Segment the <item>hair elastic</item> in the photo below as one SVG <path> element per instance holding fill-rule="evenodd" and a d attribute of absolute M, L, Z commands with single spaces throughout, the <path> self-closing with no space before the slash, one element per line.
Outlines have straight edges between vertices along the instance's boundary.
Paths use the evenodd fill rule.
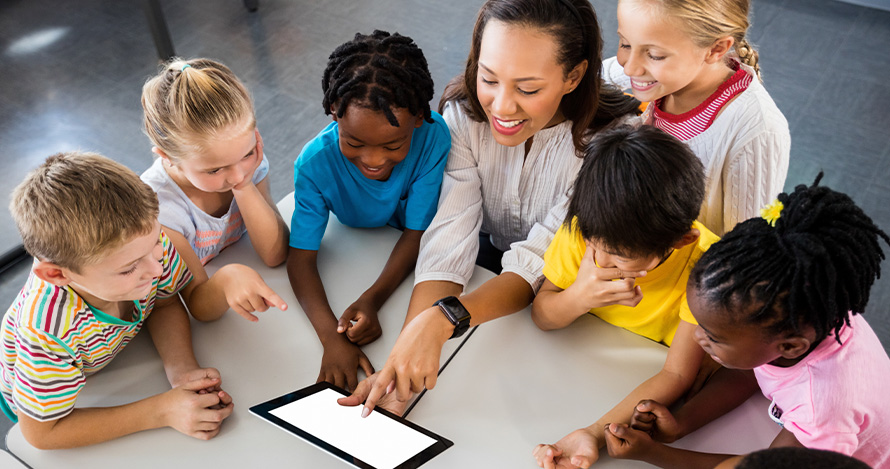
<path fill-rule="evenodd" d="M 190 64 L 186 63 L 186 64 L 182 66 L 181 71 L 181 72 L 185 72 L 183 71 L 187 68 L 190 68 L 191 66 Z"/>

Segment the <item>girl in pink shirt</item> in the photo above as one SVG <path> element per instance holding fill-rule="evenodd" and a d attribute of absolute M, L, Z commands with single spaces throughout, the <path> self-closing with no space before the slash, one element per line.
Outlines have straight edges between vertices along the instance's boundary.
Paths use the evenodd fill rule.
<path fill-rule="evenodd" d="M 862 317 L 874 279 L 880 276 L 880 263 L 885 257 L 878 240 L 890 241 L 887 235 L 846 195 L 818 185 L 821 173 L 812 186 L 798 186 L 792 194 L 783 194 L 758 217 L 739 224 L 720 241 L 711 246 L 692 271 L 687 289 L 689 307 L 698 323 L 694 337 L 707 354 L 728 369 L 753 370 L 763 394 L 773 402 L 767 412 L 782 427 L 770 447 L 793 446 L 835 451 L 858 459 L 876 468 L 890 467 L 890 408 L 884 394 L 890 385 L 890 359 L 870 326 Z M 630 426 L 611 423 L 605 433 L 610 456 L 639 459 L 665 467 L 712 467 L 732 456 L 697 453 L 663 446 L 652 439 L 669 442 L 690 430 L 681 415 L 698 414 L 698 422 L 720 398 L 705 388 L 674 415 L 656 401 L 639 402 Z"/>

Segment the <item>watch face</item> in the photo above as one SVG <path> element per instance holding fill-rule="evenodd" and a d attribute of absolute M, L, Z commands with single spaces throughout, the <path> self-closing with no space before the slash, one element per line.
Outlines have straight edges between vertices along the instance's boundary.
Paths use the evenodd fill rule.
<path fill-rule="evenodd" d="M 452 324 L 455 326 L 452 338 L 459 337 L 464 334 L 469 327 L 470 318 L 470 314 L 457 298 L 451 296 L 441 300 L 436 303 L 440 308 Z"/>

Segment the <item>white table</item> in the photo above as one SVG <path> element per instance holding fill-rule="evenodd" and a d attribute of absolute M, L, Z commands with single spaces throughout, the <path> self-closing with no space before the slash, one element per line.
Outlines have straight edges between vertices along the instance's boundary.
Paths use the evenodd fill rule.
<path fill-rule="evenodd" d="M 539 330 L 533 323 L 528 309 L 481 326 L 451 362 L 434 390 L 430 391 L 411 413 L 411 420 L 439 432 L 456 444 L 428 464 L 430 468 L 480 467 L 529 468 L 537 467 L 531 454 L 536 444 L 554 442 L 575 429 L 590 425 L 622 399 L 636 386 L 662 368 L 667 352 L 666 347 L 607 323 L 591 315 L 583 316 L 568 328 L 547 332 Z M 780 428 L 767 417 L 768 401 L 758 394 L 737 409 L 678 442 L 675 446 L 714 452 L 744 453 L 767 447 Z M 652 467 L 642 462 L 612 460 L 606 456 L 593 467 Z"/>
<path fill-rule="evenodd" d="M 10 431 L 6 440 L 10 451 L 34 468 L 87 467 L 95 468 L 120 466 L 154 468 L 164 465 L 176 467 L 265 467 L 291 460 L 299 467 L 347 467 L 329 455 L 250 414 L 249 407 L 314 383 L 318 375 L 322 354 L 322 347 L 309 321 L 294 297 L 284 266 L 269 268 L 264 266 L 245 238 L 228 248 L 208 265 L 208 274 L 226 263 L 239 262 L 255 268 L 269 285 L 288 303 L 289 309 L 284 312 L 273 309 L 259 315 L 259 323 L 250 323 L 230 310 L 217 322 L 192 324 L 193 344 L 199 364 L 218 368 L 223 378 L 223 387 L 234 397 L 235 411 L 224 423 L 218 437 L 206 442 L 185 436 L 170 428 L 142 432 L 93 446 L 68 450 L 40 451 L 27 444 L 17 424 Z M 355 300 L 378 276 L 401 232 L 391 228 L 357 229 L 345 227 L 332 216 L 318 255 L 319 269 L 332 309 L 339 314 Z M 169 389 L 160 360 L 146 332 L 138 335 L 118 357 L 102 371 L 89 378 L 77 401 L 78 406 L 107 406 L 128 403 Z M 411 275 L 395 292 L 379 312 L 383 336 L 363 349 L 375 367 L 382 367 L 401 329 L 413 284 Z M 289 195 L 277 205 L 289 224 L 294 199 Z M 470 288 L 474 288 L 494 275 L 477 266 Z M 443 352 L 443 364 L 460 343 L 450 340 Z"/>
<path fill-rule="evenodd" d="M 425 394 L 408 418 L 456 443 L 424 468 L 535 467 L 531 452 L 536 443 L 555 441 L 573 429 L 590 424 L 639 384 L 662 367 L 667 348 L 587 315 L 567 329 L 545 333 L 534 326 L 527 310 L 479 327 L 442 374 L 435 389 Z M 263 266 L 245 238 L 229 248 L 210 264 L 208 271 L 231 261 L 252 265 L 291 307 L 286 313 L 274 310 L 261 314 L 259 323 L 250 323 L 231 311 L 214 323 L 193 323 L 193 341 L 200 364 L 221 370 L 224 388 L 232 394 L 237 407 L 216 438 L 206 442 L 189 438 L 170 428 L 148 431 L 93 446 L 71 450 L 39 451 L 26 443 L 17 425 L 11 429 L 6 442 L 11 452 L 35 468 L 80 467 L 258 467 L 287 464 L 298 467 L 327 468 L 346 467 L 342 462 L 249 414 L 246 408 L 315 382 L 323 350 L 311 326 L 292 294 L 284 266 L 273 269 Z M 332 218 L 319 253 L 319 268 L 333 311 L 342 312 L 378 275 L 400 233 L 392 228 L 358 230 L 345 227 Z M 89 378 L 78 400 L 78 406 L 105 406 L 128 403 L 169 389 L 160 361 L 146 334 L 140 334 L 105 370 Z M 712 451 L 745 452 L 766 447 L 779 430 L 766 416 L 766 401 L 760 396 L 680 442 L 678 446 Z M 382 366 L 402 324 L 413 281 L 411 277 L 401 285 L 381 310 L 382 338 L 363 348 L 375 366 Z M 604 459 L 596 467 L 639 467 L 645 464 Z M 494 275 L 477 267 L 470 285 L 471 290 Z M 294 205 L 291 196 L 278 203 L 287 221 Z M 442 354 L 443 364 L 460 343 L 450 340 Z"/>

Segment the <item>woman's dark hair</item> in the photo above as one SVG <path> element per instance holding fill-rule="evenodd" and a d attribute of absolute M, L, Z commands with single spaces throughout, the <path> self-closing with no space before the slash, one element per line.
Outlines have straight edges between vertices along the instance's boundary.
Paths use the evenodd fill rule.
<path fill-rule="evenodd" d="M 322 79 L 322 86 L 324 93 L 323 106 L 326 114 L 330 114 L 332 106 L 337 105 L 336 116 L 342 117 L 351 101 L 375 111 L 382 111 L 392 126 L 399 127 L 398 121 L 393 113 L 392 108 L 407 108 L 412 115 L 421 116 L 432 124 L 430 104 L 434 91 L 433 83 L 424 54 L 410 37 L 376 30 L 370 35 L 356 34 L 353 40 L 342 44 L 331 54 Z"/>
<path fill-rule="evenodd" d="M 849 314 L 860 314 L 864 312 L 874 280 L 880 277 L 880 263 L 885 257 L 878 240 L 890 242 L 890 238 L 846 195 L 818 185 L 824 174 L 820 173 L 812 186 L 798 185 L 792 194 L 782 193 L 777 197 L 783 206 L 774 227 L 764 218 L 752 218 L 736 226 L 720 241 L 712 245 L 695 266 L 690 276 L 690 285 L 695 287 L 699 296 L 733 314 L 738 321 L 766 326 L 768 334 L 800 333 L 805 326 L 814 327 L 818 341 L 832 333 L 839 342 L 839 329 L 849 322 Z"/>
<path fill-rule="evenodd" d="M 563 66 L 564 75 L 568 73 L 584 60 L 588 61 L 587 71 L 578 86 L 563 97 L 559 106 L 565 117 L 573 122 L 572 131 L 573 142 L 579 157 L 592 133 L 608 125 L 621 116 L 638 113 L 639 102 L 614 87 L 605 85 L 601 79 L 602 40 L 596 15 L 588 0 L 488 0 L 479 11 L 473 31 L 471 46 L 464 73 L 452 79 L 445 89 L 439 103 L 440 114 L 448 101 L 459 101 L 473 119 L 479 122 L 486 122 L 486 115 L 478 100 L 476 83 L 482 36 L 488 22 L 494 20 L 508 24 L 537 28 L 550 34 L 556 41 L 558 48 L 557 63 Z"/>
<path fill-rule="evenodd" d="M 598 133 L 588 145 L 582 166 L 578 173 L 570 199 L 565 225 L 579 230 L 584 239 L 593 239 L 623 255 L 634 256 L 663 255 L 690 230 L 699 213 L 704 196 L 705 177 L 702 163 L 686 144 L 653 126 L 621 126 Z"/>

